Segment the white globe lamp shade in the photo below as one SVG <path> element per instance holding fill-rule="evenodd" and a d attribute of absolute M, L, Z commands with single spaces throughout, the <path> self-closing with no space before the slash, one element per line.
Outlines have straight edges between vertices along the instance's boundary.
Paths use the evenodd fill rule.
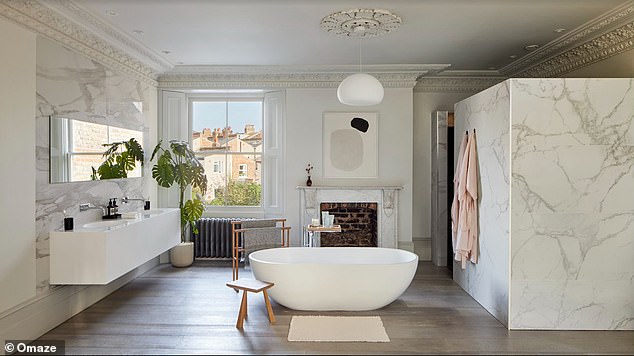
<path fill-rule="evenodd" d="M 367 106 L 379 104 L 382 100 L 384 96 L 384 89 L 381 83 L 374 77 L 368 74 L 362 73 L 356 73 L 345 78 L 338 87 L 337 92 L 337 96 L 340 102 L 347 105 L 356 106 Z"/>

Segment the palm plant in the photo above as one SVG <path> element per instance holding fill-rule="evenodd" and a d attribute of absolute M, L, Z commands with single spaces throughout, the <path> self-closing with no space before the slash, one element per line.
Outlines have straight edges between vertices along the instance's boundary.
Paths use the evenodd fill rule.
<path fill-rule="evenodd" d="M 207 178 L 204 172 L 204 169 L 189 146 L 187 142 L 172 140 L 169 145 L 169 149 L 162 148 L 162 140 L 157 145 L 152 152 L 151 161 L 158 155 L 157 163 L 152 167 L 152 176 L 157 182 L 159 186 L 168 188 L 176 183 L 179 188 L 179 207 L 181 210 L 181 242 L 186 242 L 186 234 L 189 226 L 194 233 L 198 233 L 195 222 L 202 217 L 204 206 L 202 200 L 197 197 L 193 197 L 185 201 L 185 192 L 190 187 L 197 188 L 204 194 L 207 188 Z"/>

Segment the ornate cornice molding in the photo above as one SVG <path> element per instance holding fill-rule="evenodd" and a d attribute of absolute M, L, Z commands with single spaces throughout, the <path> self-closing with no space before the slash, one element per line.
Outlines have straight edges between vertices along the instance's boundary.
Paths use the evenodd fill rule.
<path fill-rule="evenodd" d="M 71 0 L 0 0 L 0 16 L 34 31 L 105 65 L 154 86 L 165 88 L 194 89 L 201 88 L 217 89 L 226 88 L 325 88 L 336 87 L 345 76 L 356 71 L 356 66 L 323 66 L 319 68 L 307 66 L 268 67 L 248 66 L 211 66 L 173 67 L 167 60 L 132 37 L 123 32 Z M 473 72 L 457 73 L 453 71 L 445 71 L 450 65 L 390 65 L 364 66 L 364 71 L 372 73 L 387 87 L 399 87 L 412 88 L 418 92 L 475 92 L 486 88 L 508 77 L 548 77 L 559 76 L 634 48 L 634 1 L 629 1 L 583 25 L 537 50 L 513 62 L 494 74 Z"/>
<path fill-rule="evenodd" d="M 617 54 L 634 49 L 634 22 L 632 22 L 565 52 L 555 56 L 532 67 L 517 74 L 516 77 L 555 77 L 578 69 L 591 64 L 599 62 Z"/>
<path fill-rule="evenodd" d="M 161 73 L 172 69 L 174 65 L 162 56 L 146 46 L 142 42 L 131 36 L 99 17 L 89 10 L 71 0 L 46 0 L 41 4 L 58 12 L 64 16 L 72 20 L 77 24 L 83 27 L 88 31 L 91 31 L 122 48 L 126 53 L 130 54 L 152 68 L 156 72 Z"/>
<path fill-rule="evenodd" d="M 7 19 L 39 34 L 54 40 L 65 46 L 120 72 L 126 73 L 140 80 L 153 86 L 157 85 L 156 79 L 158 75 L 154 70 L 97 36 L 88 32 L 80 26 L 37 1 L 13 0 L 2 0 L 0 4 L 0 15 Z"/>
<path fill-rule="evenodd" d="M 500 69 L 500 73 L 509 77 L 545 77 L 559 75 L 602 60 L 619 53 L 632 49 L 632 24 L 634 20 L 634 1 L 629 1 L 590 21 L 565 35 Z"/>
<path fill-rule="evenodd" d="M 251 65 L 180 65 L 175 67 L 164 75 L 197 73 L 204 74 L 256 74 L 260 75 L 269 74 L 294 74 L 327 73 L 336 73 L 351 74 L 359 71 L 359 65 Z M 430 74 L 445 70 L 450 67 L 450 64 L 381 64 L 377 65 L 372 64 L 368 65 L 363 65 L 363 72 L 372 74 L 379 73 L 419 73 Z"/>
<path fill-rule="evenodd" d="M 268 74 L 246 73 L 166 73 L 158 77 L 159 88 L 184 89 L 257 89 L 280 88 L 335 88 L 350 73 L 274 73 Z M 419 72 L 415 73 L 372 73 L 386 88 L 413 88 L 419 77 L 425 73 Z"/>
<path fill-rule="evenodd" d="M 426 76 L 419 79 L 418 83 L 414 88 L 414 92 L 435 92 L 458 93 L 476 93 L 504 81 L 508 77 L 501 76 L 495 71 L 447 71 L 435 76 Z"/>

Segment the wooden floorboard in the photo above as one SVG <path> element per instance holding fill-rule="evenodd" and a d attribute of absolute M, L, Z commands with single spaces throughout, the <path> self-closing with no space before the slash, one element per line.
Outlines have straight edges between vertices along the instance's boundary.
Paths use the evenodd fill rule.
<path fill-rule="evenodd" d="M 65 340 L 67 354 L 348 354 L 541 354 L 564 354 L 597 353 L 634 354 L 634 331 L 509 331 L 453 282 L 447 270 L 427 263 L 421 263 L 411 286 L 397 301 L 379 310 L 363 312 L 302 312 L 288 309 L 272 302 L 277 321 L 275 325 L 269 325 L 262 294 L 249 295 L 249 314 L 242 331 L 235 328 L 241 295 L 226 287 L 225 283 L 231 278 L 230 263 L 198 262 L 189 268 L 179 269 L 166 265 L 158 266 L 46 334 L 40 339 Z M 316 343 L 287 341 L 288 328 L 293 315 L 380 315 L 391 341 L 388 343 Z M 241 271 L 243 276 L 250 274 Z"/>

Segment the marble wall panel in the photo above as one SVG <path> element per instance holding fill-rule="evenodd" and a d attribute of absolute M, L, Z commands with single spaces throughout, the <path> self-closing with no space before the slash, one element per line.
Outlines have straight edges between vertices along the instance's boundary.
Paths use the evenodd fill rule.
<path fill-rule="evenodd" d="M 632 126 L 634 121 L 634 79 L 524 79 L 511 81 L 512 113 L 512 174 L 511 329 L 634 329 L 634 266 L 631 262 L 634 254 L 634 143 Z"/>
<path fill-rule="evenodd" d="M 146 161 L 156 141 L 156 137 L 150 137 L 150 127 L 155 127 L 156 117 L 156 89 L 148 85 L 111 70 L 103 65 L 45 38 L 37 37 L 37 77 L 36 157 L 37 175 L 36 179 L 37 291 L 41 293 L 49 289 L 49 255 L 48 232 L 62 227 L 64 210 L 75 219 L 76 225 L 99 219 L 101 213 L 95 209 L 79 213 L 78 204 L 88 202 L 98 205 L 106 205 L 110 197 L 147 197 L 155 195 L 156 186 L 151 177 L 150 164 L 145 166 L 142 178 L 49 184 L 49 115 L 62 115 L 73 119 L 110 125 L 143 131 Z M 120 204 L 120 211 L 140 209 L 141 203 L 133 202 L 128 205 Z"/>
<path fill-rule="evenodd" d="M 478 154 L 479 183 L 479 197 L 478 201 L 479 213 L 479 260 L 477 264 L 467 263 L 466 269 L 462 270 L 460 264 L 454 262 L 453 275 L 455 281 L 504 325 L 508 325 L 509 291 L 509 267 L 510 161 L 510 103 L 509 82 L 506 81 L 462 101 L 455 105 L 455 162 L 457 162 L 458 149 L 462 138 L 467 129 L 471 135 L 475 128 Z"/>

